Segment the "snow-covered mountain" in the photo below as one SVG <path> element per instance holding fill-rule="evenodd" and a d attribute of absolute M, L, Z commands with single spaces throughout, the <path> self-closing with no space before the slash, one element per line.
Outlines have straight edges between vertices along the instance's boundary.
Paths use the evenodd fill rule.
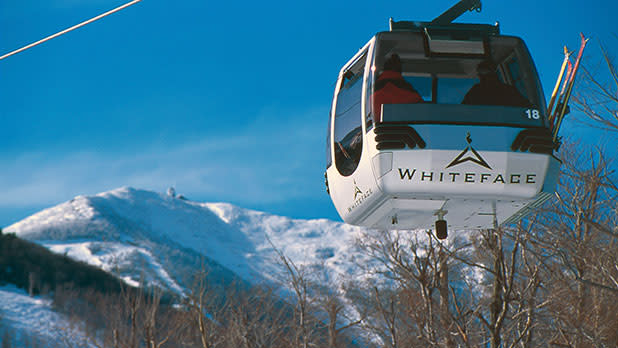
<path fill-rule="evenodd" d="M 284 255 L 307 277 L 338 294 L 345 303 L 351 301 L 344 281 L 368 280 L 372 284 L 390 281 L 375 270 L 385 271 L 380 261 L 358 246 L 358 240 L 369 234 L 380 237 L 379 232 L 324 219 L 306 220 L 290 218 L 242 208 L 226 203 L 204 203 L 188 200 L 171 192 L 165 194 L 125 187 L 91 196 L 79 196 L 69 201 L 44 210 L 3 229 L 5 233 L 14 233 L 19 237 L 43 245 L 52 251 L 93 265 L 118 276 L 131 285 L 147 284 L 156 285 L 182 296 L 194 283 L 194 277 L 206 274 L 209 282 L 227 283 L 238 281 L 253 284 L 265 283 L 277 284 L 288 276 L 279 256 Z M 458 272 L 462 288 L 466 287 L 466 283 L 481 284 L 483 277 L 470 268 L 460 265 L 459 270 L 451 274 L 453 279 Z M 422 231 L 392 231 L 391 235 L 406 235 L 422 245 L 427 242 L 427 234 Z M 468 234 L 454 233 L 445 241 L 446 245 L 461 246 L 470 244 Z M 17 294 L 11 290 L 3 294 L 7 303 Z M 349 318 L 357 316 L 353 307 L 345 309 Z M 46 310 L 43 302 L 37 302 L 34 309 Z M 422 247 L 413 249 L 415 253 L 422 256 L 425 252 Z M 19 299 L 27 305 L 27 299 Z"/>
<path fill-rule="evenodd" d="M 190 277 L 206 265 L 209 272 L 216 272 L 230 280 L 237 276 L 251 283 L 281 279 L 282 267 L 275 247 L 296 264 L 320 272 L 323 279 L 335 279 L 341 275 L 352 276 L 362 274 L 358 264 L 366 261 L 358 252 L 355 241 L 364 231 L 360 228 L 324 219 L 310 220 L 299 220 L 241 208 L 225 203 L 203 203 L 187 200 L 172 194 L 165 194 L 126 187 L 91 196 L 81 196 L 33 215 L 4 229 L 4 231 L 41 244 L 53 251 L 91 264 L 118 275 L 131 284 L 136 284 L 142 279 L 181 294 L 190 284 Z"/>

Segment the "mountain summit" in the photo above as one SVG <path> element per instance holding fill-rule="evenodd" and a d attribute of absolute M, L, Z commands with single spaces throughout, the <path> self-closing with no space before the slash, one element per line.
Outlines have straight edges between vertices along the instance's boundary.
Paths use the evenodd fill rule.
<path fill-rule="evenodd" d="M 277 279 L 282 272 L 276 248 L 297 265 L 319 270 L 328 279 L 358 272 L 355 242 L 363 229 L 324 219 L 310 220 L 293 219 L 241 208 L 225 203 L 201 203 L 188 200 L 179 195 L 159 193 L 125 187 L 91 196 L 79 196 L 69 201 L 44 210 L 6 228 L 5 231 L 46 246 L 51 250 L 88 263 L 117 274 L 130 284 L 136 285 L 140 280 L 153 283 L 179 293 L 187 286 L 190 276 L 204 267 L 203 262 L 217 265 L 219 272 L 254 283 Z"/>

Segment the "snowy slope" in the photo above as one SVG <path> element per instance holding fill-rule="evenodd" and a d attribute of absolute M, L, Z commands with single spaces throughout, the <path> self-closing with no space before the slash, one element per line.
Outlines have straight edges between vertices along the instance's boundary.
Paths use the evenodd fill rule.
<path fill-rule="evenodd" d="M 172 270 L 180 268 L 194 270 L 201 265 L 178 265 L 172 251 L 182 250 L 205 256 L 250 282 L 277 279 L 281 273 L 281 266 L 273 245 L 299 266 L 318 268 L 329 279 L 360 272 L 355 240 L 360 236 L 361 228 L 323 219 L 313 220 L 297 220 L 241 208 L 225 203 L 202 203 L 181 199 L 168 195 L 125 187 L 93 196 L 78 196 L 70 201 L 42 211 L 6 228 L 5 232 L 45 245 L 51 250 L 91 264 L 119 275 L 134 285 L 143 277 L 182 294 L 183 274 L 173 274 Z"/>
<path fill-rule="evenodd" d="M 306 266 L 313 271 L 317 271 L 324 281 L 362 273 L 357 263 L 358 253 L 354 244 L 363 229 L 323 219 L 313 220 L 297 220 L 242 208 L 227 203 L 205 203 L 195 202 L 169 195 L 125 187 L 92 196 L 79 196 L 69 201 L 42 211 L 3 229 L 5 233 L 14 233 L 20 237 L 44 245 L 52 251 L 90 264 L 117 275 L 131 285 L 138 285 L 140 280 L 162 286 L 178 294 L 183 294 L 191 284 L 191 278 L 207 264 L 210 272 L 217 271 L 223 275 L 214 277 L 232 279 L 237 276 L 251 283 L 279 281 L 285 274 L 273 245 L 298 266 Z M 46 340 L 56 341 L 59 337 L 46 337 L 61 332 L 48 323 L 63 323 L 61 316 L 53 311 L 45 300 L 30 298 L 19 289 L 0 289 L 0 312 L 5 313 L 3 326 Z"/>
<path fill-rule="evenodd" d="M 373 282 L 388 281 L 377 273 L 376 269 L 384 270 L 377 261 L 359 249 L 357 241 L 366 233 L 375 233 L 362 228 L 324 219 L 308 220 L 293 219 L 238 207 L 225 203 L 201 203 L 179 198 L 172 194 L 165 194 L 125 187 L 91 196 L 79 196 L 69 201 L 42 211 L 4 229 L 4 233 L 15 233 L 20 237 L 44 245 L 52 251 L 88 263 L 115 274 L 130 284 L 138 285 L 140 281 L 161 286 L 181 295 L 192 285 L 192 277 L 204 269 L 217 281 L 230 282 L 239 278 L 250 283 L 275 282 L 285 279 L 286 274 L 275 248 L 288 258 L 308 276 L 331 288 L 345 298 L 346 294 L 339 280 L 356 280 L 369 279 Z M 482 275 L 464 266 L 450 275 L 460 274 L 461 289 L 467 288 L 467 284 L 482 284 Z M 469 244 L 469 234 L 452 233 L 445 243 L 455 247 Z M 417 237 L 422 245 L 427 236 L 423 231 L 398 231 L 390 233 Z M 350 308 L 350 316 L 355 317 L 354 310 Z M 6 305 L 0 301 L 0 310 Z"/>
<path fill-rule="evenodd" d="M 18 347 L 26 342 L 31 342 L 35 338 L 39 342 L 44 342 L 44 346 L 51 347 L 66 347 L 67 342 L 83 347 L 95 347 L 89 343 L 87 338 L 78 327 L 64 316 L 53 311 L 50 299 L 29 296 L 24 290 L 9 285 L 0 287 L 0 343 L 5 339 L 10 339 L 12 346 Z"/>

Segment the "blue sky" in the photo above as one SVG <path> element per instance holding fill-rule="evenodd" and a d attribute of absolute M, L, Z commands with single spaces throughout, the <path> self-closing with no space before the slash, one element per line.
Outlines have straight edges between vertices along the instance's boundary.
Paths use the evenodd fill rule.
<path fill-rule="evenodd" d="M 221 201 L 293 217 L 339 219 L 323 187 L 324 147 L 327 117 L 338 69 L 376 32 L 388 30 L 388 19 L 432 20 L 456 1 L 352 1 L 270 2 L 242 1 L 232 2 L 144 0 L 130 8 L 0 62 L 0 226 L 11 224 L 41 209 L 68 200 L 77 195 L 89 195 L 123 186 L 164 191 L 170 186 L 190 198 L 202 201 Z M 531 0 L 511 1 L 485 0 L 482 13 L 467 13 L 458 21 L 485 23 L 501 22 L 502 33 L 523 37 L 534 57 L 547 95 L 553 86 L 562 58 L 562 44 L 577 49 L 580 31 L 593 38 L 588 54 L 596 54 L 600 40 L 618 55 L 618 27 L 613 20 L 618 7 L 616 0 L 584 1 Z M 0 1 L 0 55 L 125 3 L 115 0 Z M 565 132 L 590 137 L 578 124 L 567 120 L 563 128 Z"/>

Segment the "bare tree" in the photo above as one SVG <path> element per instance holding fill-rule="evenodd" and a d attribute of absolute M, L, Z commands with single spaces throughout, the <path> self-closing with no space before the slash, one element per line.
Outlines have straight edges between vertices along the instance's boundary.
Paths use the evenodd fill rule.
<path fill-rule="evenodd" d="M 618 68 L 615 59 L 603 44 L 599 44 L 601 55 L 601 62 L 596 64 L 587 64 L 582 68 L 583 72 L 581 80 L 582 84 L 573 98 L 575 104 L 576 110 L 580 111 L 589 118 L 591 126 L 614 132 L 618 132 Z"/>
<path fill-rule="evenodd" d="M 377 315 L 373 317 L 374 323 L 368 323 L 392 347 L 416 345 L 442 347 L 471 346 L 469 332 L 472 312 L 466 309 L 470 304 L 469 299 L 462 300 L 463 295 L 458 295 L 451 283 L 450 268 L 454 266 L 456 256 L 459 252 L 458 247 L 451 250 L 434 238 L 430 231 L 421 232 L 381 231 L 363 236 L 361 245 L 370 255 L 382 265 L 382 275 L 392 280 L 392 289 L 374 287 L 372 295 Z"/>
<path fill-rule="evenodd" d="M 277 299 L 275 291 L 271 288 L 263 286 L 254 286 L 249 289 L 240 288 L 234 296 L 226 315 L 226 325 L 228 346 L 248 348 L 259 347 L 289 347 L 298 342 L 295 318 L 291 316 L 286 303 Z"/>
<path fill-rule="evenodd" d="M 371 292 L 373 315 L 369 315 L 363 327 L 374 332 L 387 347 L 423 346 L 432 347 L 473 347 L 480 346 L 503 347 L 537 347 L 534 334 L 540 309 L 545 305 L 540 291 L 542 287 L 541 256 L 532 252 L 533 242 L 530 238 L 530 225 L 519 225 L 512 228 L 502 228 L 476 232 L 462 231 L 461 241 L 442 244 L 429 231 L 423 232 L 382 231 L 377 234 L 363 236 L 363 248 L 382 264 L 383 275 L 392 281 L 378 287 L 373 287 Z"/>
<path fill-rule="evenodd" d="M 356 327 L 364 321 L 366 313 L 360 312 L 356 312 L 357 317 L 351 318 L 346 312 L 346 304 L 341 295 L 337 293 L 338 285 L 323 282 L 316 291 L 316 298 L 317 305 L 325 315 L 325 321 L 327 329 L 328 341 L 328 348 L 336 348 L 340 347 L 340 338 L 345 331 Z"/>
<path fill-rule="evenodd" d="M 617 178 L 613 163 L 600 149 L 577 144 L 565 146 L 562 154 L 564 163 L 557 198 L 540 217 L 536 227 L 532 231 L 537 253 L 545 255 L 543 288 L 547 290 L 545 311 L 553 318 L 544 329 L 550 338 L 548 343 L 559 346 L 566 344 L 575 347 L 597 347 L 618 345 L 618 318 L 615 314 L 618 300 L 618 212 L 615 207 L 618 196 Z"/>
<path fill-rule="evenodd" d="M 294 314 L 295 324 L 294 347 L 307 348 L 312 344 L 314 331 L 317 326 L 314 316 L 312 314 L 313 299 L 310 294 L 310 290 L 312 286 L 311 282 L 305 268 L 297 266 L 291 259 L 284 255 L 282 251 L 272 246 L 278 255 L 280 262 L 284 266 L 288 280 L 288 284 L 294 294 L 295 300 L 295 309 Z"/>
<path fill-rule="evenodd" d="M 227 302 L 223 302 L 219 303 L 220 297 L 215 294 L 208 287 L 206 283 L 206 272 L 202 272 L 197 275 L 193 286 L 186 299 L 188 311 L 184 318 L 188 322 L 188 326 L 195 328 L 199 336 L 199 342 L 202 348 L 216 348 L 222 345 L 224 339 L 222 329 L 222 313 L 226 310 Z"/>
<path fill-rule="evenodd" d="M 163 292 L 159 287 L 154 287 L 145 292 L 138 294 L 144 298 L 144 308 L 141 317 L 142 322 L 143 340 L 147 348 L 160 348 L 166 344 L 177 332 L 179 322 L 175 321 L 167 320 L 174 311 L 166 310 L 164 315 L 162 312 L 161 301 Z"/>
<path fill-rule="evenodd" d="M 540 282 L 539 270 L 532 261 L 528 252 L 529 243 L 528 232 L 521 224 L 514 228 L 500 228 L 480 231 L 475 248 L 476 258 L 470 259 L 476 262 L 465 261 L 482 273 L 484 278 L 489 280 L 487 295 L 479 298 L 475 313 L 485 329 L 491 347 L 534 347 L 532 331 L 535 323 L 536 305 L 538 301 Z"/>

